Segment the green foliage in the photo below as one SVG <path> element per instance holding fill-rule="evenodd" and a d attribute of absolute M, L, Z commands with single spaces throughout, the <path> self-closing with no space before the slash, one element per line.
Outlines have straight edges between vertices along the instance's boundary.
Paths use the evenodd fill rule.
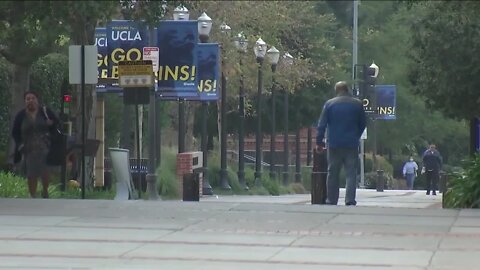
<path fill-rule="evenodd" d="M 28 198 L 29 196 L 28 190 L 27 188 L 26 179 L 15 175 L 11 173 L 0 172 L 0 197 L 5 198 Z"/>
<path fill-rule="evenodd" d="M 9 126 L 10 120 L 9 114 L 10 102 L 10 96 L 9 89 L 11 85 L 11 80 L 8 68 L 8 64 L 6 60 L 2 57 L 0 57 L 0 118 L 0 149 L 6 149 L 6 148 L 10 134 L 10 124 Z"/>
<path fill-rule="evenodd" d="M 30 89 L 40 94 L 41 102 L 52 109 L 58 114 L 60 112 L 62 99 L 62 86 L 68 79 L 68 56 L 61 54 L 53 53 L 40 58 L 32 65 L 31 70 Z"/>
<path fill-rule="evenodd" d="M 176 175 L 176 150 L 172 148 L 167 148 L 163 147 L 162 150 L 161 164 L 159 169 L 157 169 L 158 180 L 159 186 L 159 193 L 163 199 L 176 199 L 180 198 L 179 187 L 178 181 Z"/>
<path fill-rule="evenodd" d="M 447 191 L 444 195 L 444 207 L 449 208 L 480 208 L 480 155 L 477 154 L 475 157 L 467 162 L 464 172 L 456 172 L 449 176 Z"/>
<path fill-rule="evenodd" d="M 480 108 L 478 104 L 478 90 L 480 86 L 480 80 L 477 75 L 480 65 L 479 59 L 471 56 L 480 55 L 480 39 L 477 34 L 480 30 L 480 18 L 477 13 L 480 9 L 480 3 L 473 1 L 450 2 L 426 1 L 416 5 L 415 19 L 411 22 L 412 38 L 410 49 L 412 59 L 415 64 L 410 66 L 410 76 L 416 93 L 424 97 L 427 105 L 432 108 L 438 109 L 447 115 L 461 119 L 469 119 L 480 114 Z"/>

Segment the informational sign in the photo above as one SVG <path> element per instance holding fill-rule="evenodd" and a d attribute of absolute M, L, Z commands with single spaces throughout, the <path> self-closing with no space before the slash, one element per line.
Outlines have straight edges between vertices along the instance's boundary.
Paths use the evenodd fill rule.
<path fill-rule="evenodd" d="M 219 99 L 220 93 L 219 88 L 220 74 L 219 65 L 220 61 L 219 44 L 215 43 L 203 43 L 198 45 L 197 49 L 198 65 L 198 91 L 201 101 L 215 101 Z"/>
<path fill-rule="evenodd" d="M 143 60 L 139 61 L 120 61 L 118 66 L 119 80 L 119 85 L 124 88 L 127 87 L 150 87 L 154 85 L 154 79 L 152 61 L 148 60 Z"/>
<path fill-rule="evenodd" d="M 378 85 L 375 87 L 376 99 L 376 104 L 377 110 L 376 119 L 383 120 L 395 120 L 396 118 L 395 112 L 396 106 L 396 85 Z"/>
<path fill-rule="evenodd" d="M 72 84 L 97 84 L 98 80 L 97 68 L 97 47 L 94 45 L 70 45 L 69 48 L 69 83 Z M 82 81 L 82 68 L 84 76 Z"/>
<path fill-rule="evenodd" d="M 120 61 L 138 61 L 143 60 L 143 48 L 147 46 L 148 39 L 146 26 L 140 22 L 124 20 L 113 20 L 107 24 L 107 28 L 106 29 L 108 54 L 104 60 L 107 64 L 111 79 L 118 79 L 118 65 Z"/>
<path fill-rule="evenodd" d="M 154 72 L 157 73 L 159 69 L 159 48 L 157 47 L 144 47 L 143 50 L 143 60 L 148 60 L 152 61 L 153 69 Z"/>
<path fill-rule="evenodd" d="M 158 40 L 157 45 L 160 51 L 158 78 L 158 88 L 159 96 L 170 98 L 174 97 L 188 99 L 198 99 L 197 53 L 198 33 L 198 26 L 197 21 L 161 21 L 158 26 L 157 31 Z"/>

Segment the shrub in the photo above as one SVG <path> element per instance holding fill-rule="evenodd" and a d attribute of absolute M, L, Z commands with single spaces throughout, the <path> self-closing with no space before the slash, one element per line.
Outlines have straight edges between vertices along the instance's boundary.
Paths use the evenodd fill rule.
<path fill-rule="evenodd" d="M 21 177 L 15 175 L 11 173 L 0 172 L 0 197 L 7 198 L 26 198 L 30 197 L 28 191 L 27 184 L 27 180 Z"/>
<path fill-rule="evenodd" d="M 478 153 L 475 157 L 467 162 L 464 172 L 455 172 L 451 174 L 447 187 L 447 191 L 444 195 L 444 207 L 449 208 L 480 208 L 480 156 Z"/>
<path fill-rule="evenodd" d="M 163 199 L 175 199 L 180 198 L 178 181 L 176 175 L 176 150 L 169 148 L 162 147 L 162 153 L 161 166 L 157 170 L 157 174 L 159 186 L 159 192 Z"/>

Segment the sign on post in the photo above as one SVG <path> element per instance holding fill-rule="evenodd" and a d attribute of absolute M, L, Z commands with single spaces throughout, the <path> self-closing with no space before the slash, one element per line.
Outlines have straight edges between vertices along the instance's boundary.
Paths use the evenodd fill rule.
<path fill-rule="evenodd" d="M 70 45 L 69 48 L 69 84 L 82 84 L 82 62 L 83 64 L 84 80 L 83 84 L 97 84 L 98 80 L 97 59 L 97 46 L 93 45 Z M 83 56 L 82 53 L 82 47 L 84 47 Z"/>
<path fill-rule="evenodd" d="M 148 88 L 153 86 L 155 81 L 154 79 L 152 61 L 150 60 L 141 60 L 137 61 L 120 61 L 118 66 L 119 80 L 119 85 L 124 88 L 134 88 L 144 87 Z"/>
<path fill-rule="evenodd" d="M 159 47 L 144 47 L 143 50 L 143 60 L 148 60 L 152 61 L 153 70 L 155 73 L 158 72 L 159 68 L 158 66 L 159 62 Z"/>

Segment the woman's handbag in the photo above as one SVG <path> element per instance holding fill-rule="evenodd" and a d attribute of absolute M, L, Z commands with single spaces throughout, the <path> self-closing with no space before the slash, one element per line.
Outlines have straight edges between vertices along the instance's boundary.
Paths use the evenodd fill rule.
<path fill-rule="evenodd" d="M 49 133 L 50 144 L 49 149 L 46 160 L 47 165 L 54 166 L 60 166 L 64 162 L 65 156 L 65 137 L 55 124 L 55 126 L 49 128 L 50 132 Z M 47 120 L 50 120 L 46 111 L 46 107 L 42 107 Z"/>

